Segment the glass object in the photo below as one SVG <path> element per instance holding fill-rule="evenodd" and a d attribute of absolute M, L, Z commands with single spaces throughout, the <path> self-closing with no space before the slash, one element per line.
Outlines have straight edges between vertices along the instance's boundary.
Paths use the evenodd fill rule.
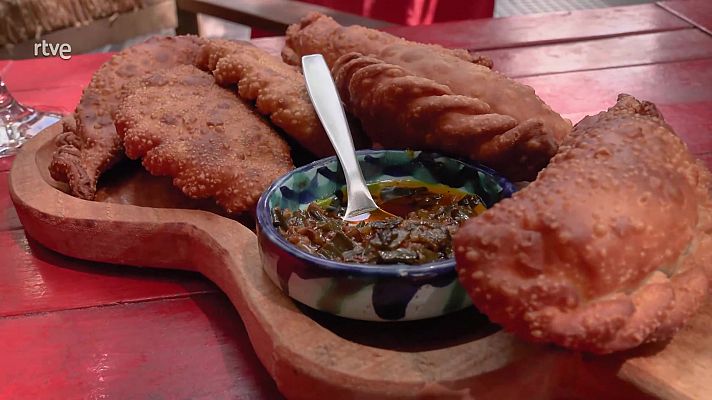
<path fill-rule="evenodd" d="M 38 111 L 30 107 L 26 107 L 15 100 L 0 77 L 0 157 L 6 157 L 15 154 L 23 143 L 49 126 L 61 120 L 62 116 L 58 114 Z"/>

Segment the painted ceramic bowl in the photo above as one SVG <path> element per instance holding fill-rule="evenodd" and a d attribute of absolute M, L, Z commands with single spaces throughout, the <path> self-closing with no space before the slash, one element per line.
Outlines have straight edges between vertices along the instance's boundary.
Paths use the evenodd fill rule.
<path fill-rule="evenodd" d="M 343 173 L 336 157 L 329 157 L 296 169 L 275 181 L 261 197 L 257 206 L 258 237 L 263 267 L 270 279 L 290 297 L 310 307 L 347 318 L 375 321 L 413 320 L 433 317 L 456 311 L 471 305 L 469 298 L 457 279 L 454 258 L 420 265 L 391 264 L 385 265 L 345 263 L 325 259 L 303 251 L 288 242 L 272 224 L 271 211 L 274 207 L 293 210 L 306 208 L 310 202 L 329 197 L 345 186 Z M 433 184 L 440 183 L 481 197 L 488 208 L 503 198 L 511 196 L 515 189 L 512 184 L 486 167 L 469 164 L 456 159 L 427 152 L 390 150 L 365 150 L 356 153 L 367 183 L 409 179 Z"/>

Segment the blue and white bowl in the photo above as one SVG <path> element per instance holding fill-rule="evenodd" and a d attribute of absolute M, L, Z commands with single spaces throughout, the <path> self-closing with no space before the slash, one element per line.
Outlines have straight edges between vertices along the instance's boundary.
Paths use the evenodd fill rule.
<path fill-rule="evenodd" d="M 274 207 L 293 210 L 304 209 L 313 201 L 329 197 L 345 186 L 344 176 L 336 157 L 329 157 L 296 169 L 276 180 L 261 196 L 256 211 L 259 246 L 264 270 L 273 282 L 290 297 L 312 308 L 347 318 L 372 321 L 415 320 L 439 316 L 471 306 L 471 301 L 457 279 L 454 258 L 420 265 L 391 264 L 385 265 L 345 263 L 325 259 L 305 252 L 288 242 L 273 225 L 271 211 Z M 396 150 L 364 150 L 356 153 L 367 183 L 398 180 L 415 180 L 427 183 L 440 183 L 479 196 L 489 208 L 503 198 L 509 197 L 515 190 L 513 185 L 490 169 L 433 153 Z"/>

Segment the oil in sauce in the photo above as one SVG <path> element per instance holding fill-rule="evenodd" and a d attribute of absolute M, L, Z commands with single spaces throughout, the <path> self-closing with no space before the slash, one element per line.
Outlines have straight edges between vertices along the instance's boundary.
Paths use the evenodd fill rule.
<path fill-rule="evenodd" d="M 288 241 L 310 253 L 337 261 L 367 264 L 420 264 L 452 257 L 452 237 L 461 223 L 485 211 L 486 207 L 480 197 L 444 185 L 430 184 L 412 180 L 383 181 L 368 186 L 378 206 L 397 217 L 383 220 L 362 222 L 354 225 L 341 220 L 346 205 L 345 190 L 338 191 L 334 196 L 311 203 L 306 210 L 273 210 L 274 225 Z"/>

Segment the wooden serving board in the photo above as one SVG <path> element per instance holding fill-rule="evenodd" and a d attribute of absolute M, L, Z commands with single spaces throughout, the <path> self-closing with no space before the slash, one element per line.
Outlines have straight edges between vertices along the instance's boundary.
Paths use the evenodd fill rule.
<path fill-rule="evenodd" d="M 591 398 L 632 399 L 655 397 L 669 399 L 701 399 L 712 394 L 712 337 L 706 333 L 712 319 L 711 305 L 668 344 L 644 347 L 628 353 L 599 357 L 570 352 L 553 347 L 527 344 L 498 329 L 472 309 L 432 320 L 401 323 L 380 323 L 345 320 L 317 312 L 298 305 L 282 294 L 262 271 L 255 234 L 239 222 L 206 211 L 151 207 L 81 200 L 68 195 L 49 176 L 47 169 L 54 147 L 53 137 L 62 129 L 56 124 L 28 142 L 14 161 L 9 186 L 13 202 L 28 235 L 52 250 L 81 259 L 127 265 L 192 270 L 200 272 L 219 286 L 228 296 L 241 316 L 257 355 L 286 397 L 295 399 L 370 398 L 585 399 Z"/>

